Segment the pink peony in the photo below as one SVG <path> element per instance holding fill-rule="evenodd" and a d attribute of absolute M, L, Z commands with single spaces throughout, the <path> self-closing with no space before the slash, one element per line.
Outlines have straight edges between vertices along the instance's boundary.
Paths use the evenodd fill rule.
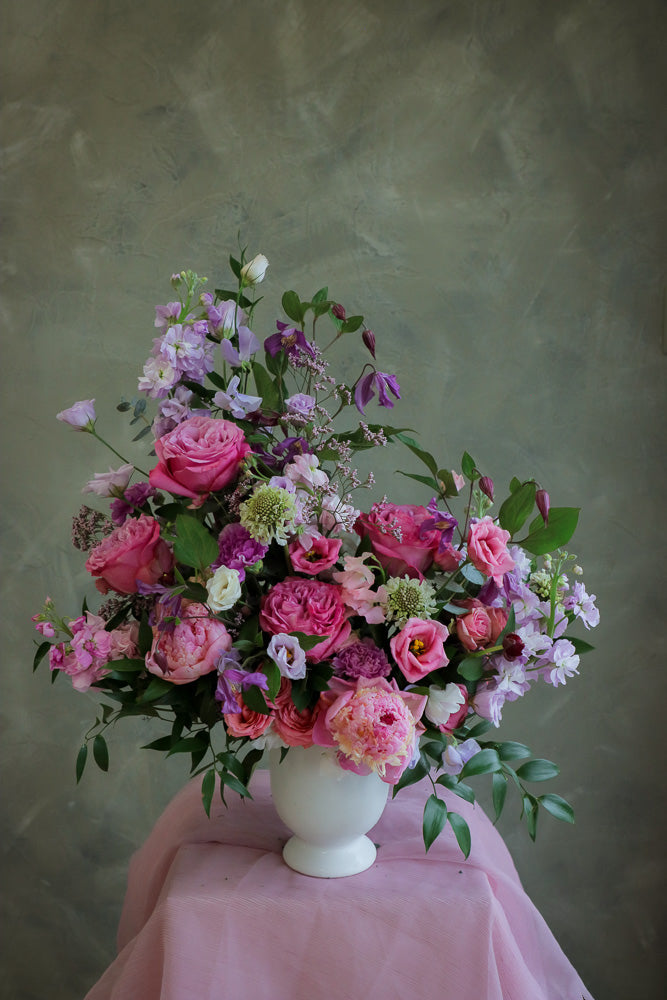
<path fill-rule="evenodd" d="M 239 713 L 224 713 L 223 717 L 227 731 L 232 737 L 241 738 L 255 739 L 263 735 L 271 723 L 274 716 L 257 712 L 249 708 L 243 703 L 241 693 L 236 695 L 239 705 Z"/>
<path fill-rule="evenodd" d="M 137 581 L 151 585 L 156 583 L 173 567 L 173 558 L 170 548 L 160 536 L 160 526 L 155 519 L 147 515 L 141 515 L 137 518 L 130 518 L 121 526 L 116 528 L 92 550 L 86 563 L 86 568 L 96 580 L 97 589 L 105 595 L 110 589 L 122 594 L 137 593 Z"/>
<path fill-rule="evenodd" d="M 369 514 L 361 514 L 355 525 L 355 531 L 363 538 L 368 537 L 373 551 L 389 576 L 407 576 L 421 579 L 432 564 L 439 545 L 440 532 L 435 530 L 425 532 L 424 537 L 420 537 L 420 526 L 426 519 L 431 519 L 431 515 L 425 507 L 417 505 L 397 505 L 392 503 L 374 504 Z"/>
<path fill-rule="evenodd" d="M 497 526 L 489 515 L 471 524 L 468 534 L 468 555 L 475 568 L 480 572 L 494 579 L 498 587 L 502 582 L 503 575 L 513 569 L 515 564 L 513 559 L 507 551 L 507 544 L 511 536 L 509 532 Z"/>
<path fill-rule="evenodd" d="M 320 696 L 319 708 L 313 729 L 313 741 L 316 745 L 338 748 L 340 767 L 363 775 L 374 771 L 388 784 L 396 784 L 404 770 L 413 760 L 417 751 L 419 736 L 425 729 L 419 721 L 426 705 L 426 696 L 399 690 L 395 680 L 360 678 L 356 683 L 333 678 L 329 689 Z"/>
<path fill-rule="evenodd" d="M 146 668 L 158 677 L 176 684 L 188 683 L 216 669 L 221 654 L 232 647 L 232 639 L 222 622 L 209 616 L 208 610 L 203 604 L 183 602 L 181 621 L 172 628 L 163 630 L 154 625 L 152 647 L 146 658 Z"/>
<path fill-rule="evenodd" d="M 400 631 L 390 641 L 391 652 L 402 673 L 409 682 L 416 683 L 429 673 L 447 665 L 448 659 L 444 649 L 444 644 L 449 635 L 447 628 L 438 621 L 411 617 Z"/>
<path fill-rule="evenodd" d="M 149 483 L 156 488 L 197 500 L 211 492 L 221 489 L 237 478 L 243 459 L 251 449 L 240 428 L 234 422 L 203 416 L 194 416 L 175 427 L 154 443 L 159 463 L 149 474 Z"/>
<path fill-rule="evenodd" d="M 262 630 L 271 634 L 299 632 L 312 636 L 324 636 L 323 640 L 306 652 L 307 659 L 314 663 L 324 660 L 341 647 L 350 634 L 351 627 L 347 619 L 347 610 L 342 600 L 339 586 L 320 581 L 295 577 L 288 577 L 275 585 L 263 598 L 258 621 Z"/>
<path fill-rule="evenodd" d="M 476 599 L 470 599 L 460 603 L 469 610 L 467 614 L 458 616 L 456 620 L 456 626 L 457 636 L 466 650 L 473 651 L 494 644 L 507 623 L 508 614 L 506 610 L 499 608 L 485 606 L 482 602 Z"/>
<path fill-rule="evenodd" d="M 295 571 L 315 577 L 319 572 L 329 569 L 336 563 L 342 543 L 341 539 L 329 538 L 318 533 L 306 539 L 302 537 L 290 543 L 288 548 L 291 562 Z"/>

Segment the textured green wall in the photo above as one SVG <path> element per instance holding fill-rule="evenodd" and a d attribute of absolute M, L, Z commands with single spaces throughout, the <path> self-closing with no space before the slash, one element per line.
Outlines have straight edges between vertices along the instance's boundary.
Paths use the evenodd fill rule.
<path fill-rule="evenodd" d="M 248 1 L 6 0 L 3 13 L 3 406 L 3 765 L 4 947 L 8 950 L 0 995 L 8 1000 L 75 1000 L 110 962 L 129 858 L 186 774 L 135 749 L 151 737 L 141 723 L 116 731 L 109 775 L 87 773 L 78 789 L 72 780 L 75 752 L 94 711 L 94 701 L 31 671 L 32 635 L 29 618 L 48 592 L 72 615 L 90 586 L 80 558 L 69 545 L 69 518 L 81 503 L 80 486 L 109 463 L 93 439 L 69 433 L 53 416 L 76 399 L 96 397 L 101 429 L 140 461 L 146 448 L 127 445 L 127 426 L 114 408 L 121 394 L 132 395 L 153 334 L 153 304 L 169 300 L 169 274 L 186 266 L 217 279 L 240 230 L 246 243 L 272 261 L 265 292 L 272 303 L 287 286 L 309 295 L 324 282 L 351 311 L 362 311 L 377 334 L 382 369 L 399 373 L 405 399 L 393 414 L 452 466 L 466 447 L 503 489 L 512 475 L 537 477 L 558 504 L 583 506 L 576 550 L 603 615 L 596 651 L 582 661 L 581 677 L 556 691 L 545 689 L 506 709 L 503 733 L 562 763 L 559 790 L 578 810 L 574 829 L 545 818 L 536 846 L 514 822 L 503 827 L 526 888 L 597 1000 L 662 997 L 658 937 L 664 897 L 662 776 L 665 655 L 664 606 L 664 427 L 665 71 L 666 11 L 661 0 L 484 0 Z M 397 457 L 377 452 L 378 483 L 403 501 L 415 496 L 407 480 L 392 476 Z"/>

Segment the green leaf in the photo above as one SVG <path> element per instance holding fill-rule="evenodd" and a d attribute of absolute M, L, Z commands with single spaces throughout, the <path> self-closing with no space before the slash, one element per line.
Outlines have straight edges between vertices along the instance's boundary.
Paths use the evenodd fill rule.
<path fill-rule="evenodd" d="M 457 666 L 457 672 L 463 678 L 472 682 L 479 680 L 483 674 L 483 660 L 479 657 L 465 657 Z"/>
<path fill-rule="evenodd" d="M 175 527 L 177 536 L 174 545 L 174 555 L 178 561 L 196 569 L 206 569 L 218 558 L 218 548 L 217 541 L 197 518 L 180 513 L 176 518 Z"/>
<path fill-rule="evenodd" d="M 447 821 L 448 813 L 445 802 L 432 793 L 428 798 L 425 804 L 423 816 L 423 839 L 426 852 L 444 828 Z"/>
<path fill-rule="evenodd" d="M 233 774 L 223 770 L 220 774 L 221 783 L 235 791 L 241 796 L 243 797 L 252 799 L 252 796 L 248 788 Z"/>
<path fill-rule="evenodd" d="M 363 316 L 356 315 L 347 318 L 342 324 L 341 333 L 346 334 L 344 333 L 354 332 L 360 328 L 363 323 Z"/>
<path fill-rule="evenodd" d="M 524 483 L 512 493 L 501 505 L 498 515 L 500 526 L 512 536 L 521 528 L 532 511 L 534 506 L 537 486 L 533 481 Z"/>
<path fill-rule="evenodd" d="M 448 820 L 453 830 L 459 846 L 465 858 L 468 858 L 471 848 L 471 834 L 467 823 L 460 815 L 454 812 L 449 812 L 448 816 Z"/>
<path fill-rule="evenodd" d="M 577 637 L 567 636 L 567 635 L 563 637 L 568 640 L 573 644 L 576 653 L 580 655 L 587 652 L 592 651 L 595 647 L 586 641 Z"/>
<path fill-rule="evenodd" d="M 548 525 L 544 525 L 531 533 L 525 538 L 518 542 L 523 548 L 535 555 L 542 555 L 554 551 L 568 543 L 575 531 L 577 526 L 580 508 L 561 507 L 550 509 Z"/>
<path fill-rule="evenodd" d="M 473 482 L 479 475 L 476 469 L 475 461 L 467 451 L 462 455 L 461 466 L 463 475 Z"/>
<path fill-rule="evenodd" d="M 161 737 L 148 744 L 141 747 L 141 749 L 149 749 L 162 752 L 168 752 L 175 741 L 172 735 L 166 735 L 168 736 Z"/>
<path fill-rule="evenodd" d="M 48 652 L 52 644 L 49 642 L 45 641 L 40 643 L 36 651 L 33 661 L 33 672 L 36 670 L 43 659 Z"/>
<path fill-rule="evenodd" d="M 440 469 L 437 474 L 438 479 L 444 488 L 445 495 L 449 497 L 453 497 L 458 495 L 459 491 L 456 485 L 453 474 L 450 470 Z"/>
<path fill-rule="evenodd" d="M 444 774 L 436 779 L 436 783 L 441 785 L 466 801 L 473 804 L 475 801 L 475 794 L 473 789 L 468 785 L 460 781 L 454 776 Z"/>
<path fill-rule="evenodd" d="M 258 395 L 262 397 L 262 404 L 265 409 L 278 410 L 281 408 L 281 397 L 280 392 L 274 381 L 265 367 L 258 362 L 252 362 L 252 369 Z"/>
<path fill-rule="evenodd" d="M 560 820 L 571 823 L 575 823 L 574 810 L 566 800 L 555 794 L 548 793 L 538 797 L 539 803 L 550 813 L 555 817 Z"/>
<path fill-rule="evenodd" d="M 106 741 L 102 735 L 98 733 L 93 742 L 93 754 L 95 761 L 100 769 L 106 772 L 109 767 L 109 758 L 108 749 Z"/>
<path fill-rule="evenodd" d="M 87 743 L 84 743 L 79 750 L 76 761 L 76 783 L 79 783 L 83 774 L 87 760 L 88 754 L 88 747 Z"/>
<path fill-rule="evenodd" d="M 136 699 L 138 704 L 142 704 L 157 700 L 168 693 L 172 693 L 174 689 L 174 684 L 157 677 L 152 678 L 144 692 Z"/>
<path fill-rule="evenodd" d="M 267 704 L 262 690 L 257 685 L 252 685 L 243 692 L 243 701 L 246 706 L 253 711 L 266 715 L 270 714 L 271 710 Z"/>
<path fill-rule="evenodd" d="M 132 439 L 132 441 L 135 442 L 140 440 L 152 432 L 152 425 L 145 425 Z"/>
<path fill-rule="evenodd" d="M 465 777 L 498 771 L 501 769 L 501 763 L 497 751 L 491 748 L 487 748 L 480 751 L 468 760 L 460 773 L 460 777 Z"/>
<path fill-rule="evenodd" d="M 311 300 L 313 304 L 317 304 L 325 302 L 328 298 L 328 287 L 326 286 L 319 289 L 313 296 Z"/>
<path fill-rule="evenodd" d="M 498 820 L 502 812 L 506 796 L 508 782 L 506 777 L 502 772 L 497 772 L 492 775 L 492 798 L 495 814 L 495 821 Z"/>
<path fill-rule="evenodd" d="M 267 694 L 269 700 L 274 701 L 280 689 L 281 681 L 281 675 L 277 664 L 269 660 L 263 665 L 263 671 L 266 675 L 269 683 Z"/>
<path fill-rule="evenodd" d="M 493 727 L 493 723 L 489 720 L 485 719 L 480 719 L 467 733 L 467 737 L 476 738 L 489 731 Z"/>
<path fill-rule="evenodd" d="M 153 639 L 153 632 L 151 627 L 148 623 L 148 617 L 146 612 L 144 612 L 139 624 L 138 645 L 138 651 L 143 657 L 149 652 L 152 647 Z"/>
<path fill-rule="evenodd" d="M 421 483 L 437 491 L 439 490 L 439 485 L 434 478 L 423 476 L 416 474 L 406 473 L 400 470 L 396 470 L 397 473 L 411 479 Z"/>
<path fill-rule="evenodd" d="M 304 319 L 305 310 L 296 291 L 288 290 L 282 295 L 282 307 L 287 316 L 295 322 L 300 325 Z"/>
<path fill-rule="evenodd" d="M 536 837 L 536 829 L 538 813 L 538 804 L 536 798 L 526 793 L 523 797 L 523 808 L 526 819 L 528 831 L 531 838 L 534 841 Z"/>
<path fill-rule="evenodd" d="M 240 280 L 241 264 L 237 259 L 230 255 L 229 260 L 229 264 L 232 271 L 236 278 Z"/>
<path fill-rule="evenodd" d="M 321 642 L 329 636 L 316 635 L 318 636 L 308 635 L 302 632 L 296 631 L 288 633 L 297 638 L 299 645 L 304 652 L 310 651 Z"/>
<path fill-rule="evenodd" d="M 145 669 L 145 663 L 144 659 L 125 658 L 111 661 L 106 665 L 115 672 L 120 673 L 136 673 Z"/>
<path fill-rule="evenodd" d="M 215 789 L 215 785 L 216 773 L 214 769 L 210 769 L 204 774 L 202 782 L 201 791 L 203 806 L 208 817 L 210 818 L 210 810 L 213 796 Z"/>
<path fill-rule="evenodd" d="M 476 585 L 483 585 L 485 581 L 485 578 L 482 573 L 469 563 L 464 563 L 460 568 L 461 575 L 470 582 Z"/>
<path fill-rule="evenodd" d="M 496 742 L 495 746 L 502 761 L 520 759 L 530 757 L 531 753 L 530 748 L 523 744 L 513 741 Z"/>
<path fill-rule="evenodd" d="M 427 466 L 434 477 L 437 477 L 438 467 L 437 463 L 432 455 L 426 451 L 413 439 L 401 432 L 394 435 L 404 444 Z"/>
<path fill-rule="evenodd" d="M 516 773 L 522 781 L 539 782 L 552 779 L 560 773 L 559 767 L 554 763 L 545 759 L 536 759 L 527 762 L 516 769 Z"/>
<path fill-rule="evenodd" d="M 414 767 L 405 769 L 402 773 L 397 783 L 393 786 L 392 795 L 392 799 L 403 788 L 419 782 L 430 772 L 430 764 L 422 753 Z"/>

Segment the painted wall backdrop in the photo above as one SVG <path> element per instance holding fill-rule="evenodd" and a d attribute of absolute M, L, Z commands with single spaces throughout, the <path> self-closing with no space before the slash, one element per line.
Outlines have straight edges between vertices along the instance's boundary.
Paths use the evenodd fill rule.
<path fill-rule="evenodd" d="M 503 732 L 562 764 L 558 789 L 577 809 L 577 824 L 568 828 L 545 815 L 536 846 L 511 814 L 502 827 L 527 891 L 597 1000 L 648 1000 L 662 995 L 660 923 L 664 915 L 664 631 L 665 373 L 664 323 L 666 152 L 664 116 L 666 13 L 662 0 L 412 0 L 245 0 L 143 0 L 7 0 L 3 7 L 3 298 L 2 694 L 4 968 L 0 995 L 7 1000 L 73 1000 L 83 995 L 111 961 L 129 858 L 187 775 L 179 760 L 169 766 L 138 747 L 153 736 L 141 720 L 114 732 L 109 774 L 89 770 L 76 788 L 73 765 L 82 735 L 94 717 L 94 697 L 75 694 L 63 677 L 52 689 L 46 668 L 33 677 L 31 616 L 50 593 L 64 613 L 75 615 L 91 583 L 68 535 L 83 483 L 114 461 L 95 441 L 55 422 L 55 413 L 78 399 L 95 397 L 101 431 L 141 466 L 147 454 L 115 407 L 122 394 L 130 398 L 151 343 L 155 303 L 169 301 L 171 272 L 188 266 L 219 281 L 240 232 L 251 253 L 264 252 L 272 263 L 264 290 L 272 302 L 288 286 L 308 296 L 324 283 L 349 310 L 363 313 L 376 333 L 383 370 L 399 372 L 404 398 L 393 413 L 451 468 L 466 448 L 503 490 L 513 475 L 538 478 L 557 504 L 583 507 L 574 546 L 604 617 L 579 677 L 556 691 L 545 689 L 506 710 Z M 380 492 L 429 501 L 394 474 L 396 455 L 373 454 Z M 271 332 L 276 315 L 260 309 L 259 335 Z"/>

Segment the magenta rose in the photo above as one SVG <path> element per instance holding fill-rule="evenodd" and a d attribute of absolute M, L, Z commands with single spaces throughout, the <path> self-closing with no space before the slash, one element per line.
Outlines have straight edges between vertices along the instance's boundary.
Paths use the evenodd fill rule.
<path fill-rule="evenodd" d="M 111 589 L 122 594 L 137 593 L 137 581 L 150 585 L 157 583 L 173 567 L 173 556 L 170 548 L 160 535 L 160 526 L 154 518 L 143 514 L 136 518 L 131 518 L 115 529 L 92 550 L 85 565 L 92 576 L 98 578 L 95 582 L 98 590 L 105 595 Z"/>
<path fill-rule="evenodd" d="M 271 634 L 299 632 L 312 636 L 324 636 L 323 640 L 306 652 L 306 658 L 313 662 L 319 662 L 329 657 L 341 647 L 352 631 L 347 617 L 348 611 L 342 599 L 340 586 L 320 581 L 288 576 L 284 581 L 277 583 L 262 600 L 259 623 L 262 630 Z"/>
<path fill-rule="evenodd" d="M 185 684 L 216 669 L 221 654 L 232 647 L 232 639 L 223 623 L 209 616 L 209 610 L 203 605 L 195 602 L 189 603 L 184 602 L 180 621 L 171 629 L 162 630 L 154 625 L 152 647 L 146 658 L 146 669 L 158 677 L 176 684 Z"/>
<path fill-rule="evenodd" d="M 223 488 L 237 477 L 243 460 L 250 448 L 240 428 L 234 422 L 203 416 L 193 416 L 154 442 L 159 463 L 149 474 L 150 486 L 197 500 L 209 493 Z"/>
<path fill-rule="evenodd" d="M 421 578 L 431 565 L 438 550 L 440 532 L 432 530 L 420 535 L 420 524 L 433 517 L 425 507 L 417 505 L 397 505 L 392 503 L 374 504 L 369 514 L 361 514 L 355 525 L 355 530 L 361 538 L 368 537 L 373 551 L 388 574 L 395 577 L 407 575 L 412 578 Z"/>
<path fill-rule="evenodd" d="M 456 630 L 459 639 L 466 650 L 473 651 L 494 644 L 507 622 L 508 615 L 506 610 L 499 608 L 485 606 L 482 602 L 476 599 L 470 599 L 460 603 L 465 607 L 469 609 L 467 614 L 458 616 L 456 620 Z"/>
<path fill-rule="evenodd" d="M 503 575 L 513 569 L 515 564 L 513 559 L 507 551 L 507 544 L 511 536 L 509 532 L 497 526 L 489 515 L 471 524 L 468 534 L 468 555 L 475 568 L 484 574 L 494 579 L 497 585 L 501 585 Z"/>
<path fill-rule="evenodd" d="M 307 575 L 314 576 L 320 572 L 329 569 L 336 563 L 342 543 L 342 539 L 329 538 L 322 535 L 316 535 L 305 548 L 300 538 L 289 544 L 289 554 L 294 570 Z"/>
<path fill-rule="evenodd" d="M 400 631 L 390 641 L 391 652 L 402 673 L 409 682 L 415 683 L 434 670 L 444 667 L 449 662 L 443 646 L 449 635 L 448 629 L 438 621 L 411 617 Z"/>

